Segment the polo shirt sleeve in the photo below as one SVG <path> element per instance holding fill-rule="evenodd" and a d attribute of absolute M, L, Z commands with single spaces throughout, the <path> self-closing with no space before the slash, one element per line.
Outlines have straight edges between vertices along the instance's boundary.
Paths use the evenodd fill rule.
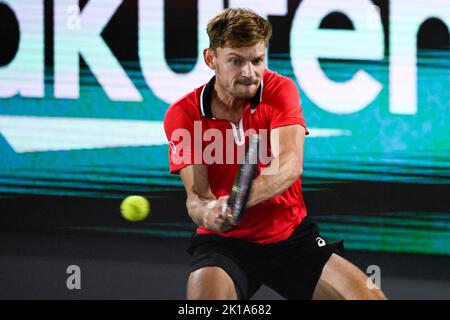
<path fill-rule="evenodd" d="M 164 120 L 164 128 L 167 139 L 169 145 L 168 149 L 170 168 L 170 173 L 175 174 L 179 174 L 180 170 L 188 166 L 195 164 L 194 151 L 194 119 L 192 119 L 180 105 L 176 105 L 175 107 L 170 107 L 166 113 Z M 201 162 L 201 156 L 200 158 L 200 164 Z"/>
<path fill-rule="evenodd" d="M 306 135 L 310 134 L 306 127 L 306 122 L 303 116 L 302 108 L 300 102 L 300 95 L 296 84 L 290 78 L 283 77 L 280 83 L 272 93 L 270 100 L 270 104 L 272 105 L 270 117 L 270 128 L 273 129 L 279 127 L 297 124 L 302 125 L 305 129 Z"/>

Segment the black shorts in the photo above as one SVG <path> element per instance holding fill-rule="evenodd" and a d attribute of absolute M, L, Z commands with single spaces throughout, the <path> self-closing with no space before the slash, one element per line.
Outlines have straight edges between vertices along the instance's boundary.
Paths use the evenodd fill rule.
<path fill-rule="evenodd" d="M 289 238 L 280 242 L 269 244 L 261 244 L 240 239 L 223 237 L 216 235 L 203 235 L 195 234 L 191 240 L 191 245 L 187 250 L 191 255 L 190 271 L 192 272 L 204 267 L 215 266 L 222 268 L 233 279 L 237 292 L 238 298 L 246 300 L 251 298 L 256 291 L 264 284 L 278 293 L 286 299 L 311 299 L 322 270 L 332 253 L 343 255 L 343 240 L 329 245 L 320 235 L 317 225 L 307 216 Z"/>

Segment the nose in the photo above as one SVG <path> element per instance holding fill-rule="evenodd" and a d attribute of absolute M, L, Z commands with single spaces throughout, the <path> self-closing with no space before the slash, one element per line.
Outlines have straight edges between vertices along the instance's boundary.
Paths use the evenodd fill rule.
<path fill-rule="evenodd" d="M 242 70 L 242 76 L 246 78 L 253 78 L 254 76 L 254 67 L 252 63 L 251 62 L 247 62 L 243 67 Z"/>

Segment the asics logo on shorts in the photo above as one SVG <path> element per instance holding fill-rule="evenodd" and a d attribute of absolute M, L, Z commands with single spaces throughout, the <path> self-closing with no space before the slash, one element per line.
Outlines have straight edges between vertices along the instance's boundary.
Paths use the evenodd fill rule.
<path fill-rule="evenodd" d="M 325 240 L 323 238 L 319 237 L 317 237 L 316 240 L 318 246 L 321 247 L 325 246 L 326 244 Z"/>

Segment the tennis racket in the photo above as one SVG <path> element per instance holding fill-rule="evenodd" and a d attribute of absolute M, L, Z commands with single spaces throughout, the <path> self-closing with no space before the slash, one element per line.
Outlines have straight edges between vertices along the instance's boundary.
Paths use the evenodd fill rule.
<path fill-rule="evenodd" d="M 250 137 L 249 145 L 245 155 L 244 163 L 240 166 L 235 178 L 227 204 L 227 208 L 231 208 L 231 224 L 236 225 L 240 223 L 251 189 L 253 181 L 255 177 L 258 161 L 259 136 L 255 134 Z"/>

